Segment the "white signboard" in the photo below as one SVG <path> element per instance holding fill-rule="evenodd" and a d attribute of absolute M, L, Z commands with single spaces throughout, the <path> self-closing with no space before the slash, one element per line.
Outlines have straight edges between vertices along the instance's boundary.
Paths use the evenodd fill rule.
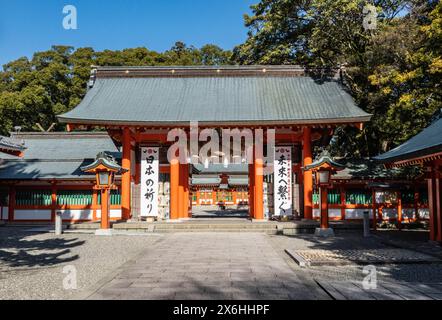
<path fill-rule="evenodd" d="M 293 208 L 292 193 L 292 147 L 275 147 L 274 177 L 274 214 L 277 216 L 286 216 L 293 214 L 292 206 Z"/>
<path fill-rule="evenodd" d="M 140 216 L 145 217 L 158 217 L 159 195 L 159 148 L 155 147 L 146 147 L 141 149 L 141 193 L 140 197 L 141 201 L 140 212 Z"/>

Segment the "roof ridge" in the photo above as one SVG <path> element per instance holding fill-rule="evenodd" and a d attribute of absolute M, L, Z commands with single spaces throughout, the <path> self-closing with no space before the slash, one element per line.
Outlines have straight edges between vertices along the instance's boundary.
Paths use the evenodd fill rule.
<path fill-rule="evenodd" d="M 109 134 L 106 132 L 89 132 L 84 132 L 10 132 L 11 138 L 16 139 L 39 139 L 37 138 L 44 139 L 70 138 L 109 138 Z"/>
<path fill-rule="evenodd" d="M 91 75 L 91 85 L 97 78 L 122 78 L 145 77 L 235 77 L 260 76 L 295 77 L 317 75 L 331 77 L 335 77 L 340 68 L 336 67 L 310 68 L 297 65 L 250 65 L 246 66 L 232 65 L 224 65 L 220 66 L 92 66 Z"/>

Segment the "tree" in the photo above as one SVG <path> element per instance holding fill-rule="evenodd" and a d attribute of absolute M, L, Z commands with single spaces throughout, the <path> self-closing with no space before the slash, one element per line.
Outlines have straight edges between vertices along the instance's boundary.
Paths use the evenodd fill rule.
<path fill-rule="evenodd" d="M 0 134 L 6 135 L 17 125 L 28 131 L 38 130 L 37 123 L 41 124 L 44 128 L 50 127 L 52 123 L 57 122 L 56 115 L 69 111 L 80 103 L 86 92 L 86 84 L 90 77 L 91 65 L 126 66 L 201 65 L 228 64 L 231 53 L 213 45 L 206 45 L 200 49 L 189 47 L 181 42 L 177 42 L 171 49 L 163 53 L 154 52 L 143 47 L 137 48 L 130 48 L 119 51 L 107 50 L 98 53 L 91 48 L 81 48 L 75 49 L 69 46 L 54 46 L 49 50 L 35 53 L 31 60 L 23 57 L 4 65 L 0 77 Z M 58 125 L 55 130 L 63 130 L 64 126 Z"/>
<path fill-rule="evenodd" d="M 372 156 L 398 145 L 422 129 L 428 124 L 432 114 L 441 107 L 440 90 L 440 16 L 439 1 L 427 0 L 379 0 L 372 2 L 378 11 L 377 28 L 372 30 L 364 25 L 367 15 L 364 11 L 367 1 L 359 0 L 262 0 L 259 4 L 252 6 L 253 16 L 245 16 L 245 23 L 249 30 L 249 37 L 246 42 L 234 49 L 234 58 L 241 64 L 299 64 L 314 67 L 342 67 L 345 82 L 356 102 L 362 109 L 374 115 L 372 120 L 362 132 L 351 128 L 338 128 L 330 146 L 332 152 L 336 155 Z"/>

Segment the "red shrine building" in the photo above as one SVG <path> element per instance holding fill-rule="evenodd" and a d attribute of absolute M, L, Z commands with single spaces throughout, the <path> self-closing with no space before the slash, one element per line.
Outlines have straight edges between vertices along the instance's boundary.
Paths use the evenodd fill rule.
<path fill-rule="evenodd" d="M 362 127 L 363 123 L 370 120 L 370 115 L 358 108 L 348 93 L 341 87 L 339 80 L 327 79 L 325 75 L 311 75 L 301 68 L 289 66 L 265 67 L 256 66 L 252 67 L 99 67 L 94 69 L 86 97 L 74 110 L 59 116 L 59 120 L 68 125 L 69 130 L 105 128 L 111 137 L 122 144 L 122 167 L 125 171 L 121 179 L 121 202 L 123 219 L 155 215 L 159 215 L 160 208 L 157 199 L 157 186 L 162 177 L 170 186 L 170 200 L 169 219 L 189 218 L 189 201 L 191 190 L 189 183 L 190 161 L 199 154 L 191 154 L 187 162 L 182 160 L 190 155 L 183 148 L 170 159 L 165 156 L 172 144 L 168 137 L 171 130 L 180 129 L 190 141 L 191 124 L 197 122 L 199 130 L 212 129 L 219 131 L 225 129 L 250 130 L 255 138 L 258 130 L 275 129 L 275 150 L 281 148 L 288 177 L 284 187 L 287 193 L 283 195 L 284 213 L 293 214 L 293 198 L 303 198 L 303 213 L 306 218 L 313 218 L 313 188 L 312 173 L 302 173 L 302 166 L 312 163 L 312 143 L 332 134 L 336 126 L 347 125 Z M 248 162 L 250 217 L 259 220 L 265 219 L 264 200 L 264 155 L 257 155 L 257 146 L 265 150 L 254 141 L 246 141 L 246 148 L 251 148 L 253 160 Z M 153 166 L 154 173 L 146 175 L 146 170 Z M 303 194 L 293 195 L 295 189 Z M 152 197 L 150 186 L 154 188 Z M 152 176 L 155 183 L 150 183 Z M 197 159 L 201 162 L 207 159 Z"/>
<path fill-rule="evenodd" d="M 113 220 L 141 221 L 145 219 L 174 220 L 190 218 L 197 207 L 220 205 L 245 210 L 250 218 L 261 220 L 284 216 L 293 216 L 315 219 L 319 218 L 318 196 L 311 173 L 302 169 L 313 162 L 312 152 L 314 147 L 328 144 L 336 128 L 342 126 L 361 128 L 372 117 L 357 106 L 341 82 L 338 70 L 307 70 L 294 66 L 227 66 L 223 67 L 94 67 L 88 85 L 88 91 L 82 102 L 71 111 L 57 118 L 69 128 L 67 133 L 12 133 L 10 139 L 23 142 L 7 145 L 14 153 L 0 155 L 0 201 L 1 219 L 9 221 L 53 221 L 56 212 L 61 212 L 65 221 L 74 222 L 100 220 L 100 194 L 94 189 L 95 177 L 82 172 L 80 168 L 92 163 L 99 152 L 106 152 L 121 164 L 124 172 L 116 177 L 117 188 L 111 192 L 110 215 Z M 425 181 L 409 181 L 393 169 L 379 169 L 371 160 L 359 163 L 350 163 L 334 177 L 333 189 L 329 193 L 329 215 L 331 220 L 357 220 L 363 218 L 363 212 L 369 210 L 376 221 L 410 221 L 428 219 L 429 205 Z"/>
<path fill-rule="evenodd" d="M 384 163 L 388 167 L 398 167 L 419 166 L 425 169 L 425 178 L 428 184 L 429 228 L 430 226 L 430 240 L 435 241 L 442 242 L 442 108 L 439 112 L 438 119 L 420 133 L 402 145 L 384 154 L 377 157 L 376 160 Z"/>

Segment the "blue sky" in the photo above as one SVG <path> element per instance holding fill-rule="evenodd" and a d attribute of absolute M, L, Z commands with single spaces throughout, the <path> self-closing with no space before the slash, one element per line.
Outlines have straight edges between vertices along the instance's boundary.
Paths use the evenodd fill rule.
<path fill-rule="evenodd" d="M 259 0 L 130 0 L 0 0 L 0 65 L 23 56 L 31 57 L 34 52 L 49 49 L 51 45 L 71 45 L 75 47 L 89 46 L 97 50 L 145 46 L 152 50 L 163 51 L 168 49 L 178 40 L 197 47 L 211 42 L 229 50 L 246 39 L 247 30 L 244 26 L 243 13 L 250 13 L 250 6 Z M 62 10 L 65 5 L 74 5 L 78 12 L 78 30 L 64 30 L 62 23 L 64 17 Z"/>

